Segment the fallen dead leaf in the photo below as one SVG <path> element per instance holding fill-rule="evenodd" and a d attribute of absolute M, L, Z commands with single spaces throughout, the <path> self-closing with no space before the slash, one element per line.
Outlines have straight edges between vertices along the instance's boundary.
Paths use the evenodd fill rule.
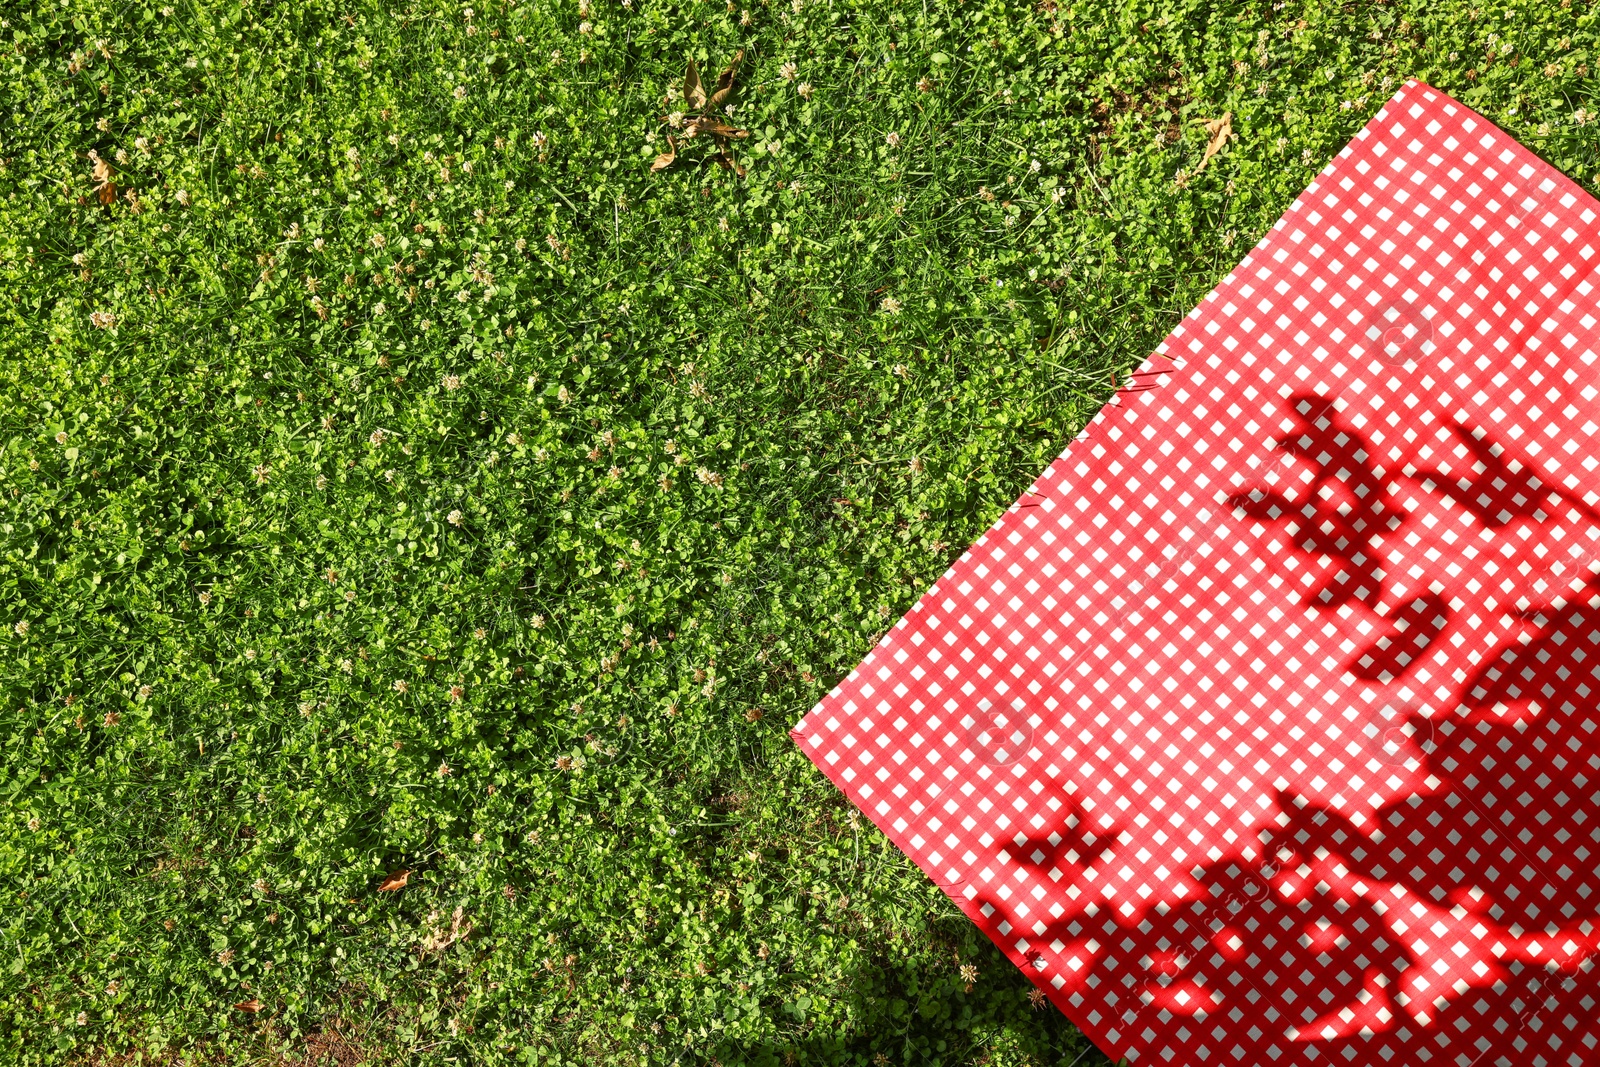
<path fill-rule="evenodd" d="M 1233 132 L 1231 122 L 1231 111 L 1216 119 L 1195 121 L 1203 125 L 1210 139 L 1207 145 L 1201 162 L 1195 169 L 1196 174 L 1205 167 L 1214 156 L 1219 153 L 1229 140 L 1236 136 Z"/>
<path fill-rule="evenodd" d="M 110 205 L 115 201 L 117 194 L 117 189 L 113 180 L 114 176 L 109 164 L 95 152 L 91 151 L 89 157 L 92 161 L 92 177 L 97 182 L 96 191 L 100 202 L 104 205 Z"/>
<path fill-rule="evenodd" d="M 652 163 L 651 171 L 659 171 L 671 165 L 676 158 L 677 146 L 676 142 L 672 136 L 668 135 L 667 139 L 671 150 L 659 154 Z"/>
<path fill-rule="evenodd" d="M 739 50 L 719 76 L 717 89 L 712 95 L 706 105 L 706 111 L 714 111 L 728 101 L 733 90 L 736 70 L 742 59 L 743 51 Z"/>
<path fill-rule="evenodd" d="M 438 952 L 461 940 L 465 940 L 473 928 L 473 923 L 469 920 L 464 919 L 464 909 L 459 904 L 454 910 L 448 932 L 440 923 L 440 916 L 437 910 L 430 913 L 427 920 L 427 931 L 419 943 L 423 952 Z"/>
<path fill-rule="evenodd" d="M 713 116 L 707 116 L 694 121 L 693 126 L 697 133 L 704 134 L 719 139 L 742 139 L 748 137 L 750 131 L 729 126 Z"/>
<path fill-rule="evenodd" d="M 402 869 L 389 875 L 378 887 L 377 892 L 388 892 L 397 891 L 407 885 L 410 869 Z"/>
<path fill-rule="evenodd" d="M 743 50 L 735 54 L 719 76 L 716 90 L 708 100 L 695 62 L 691 58 L 687 63 L 683 94 L 688 109 L 694 112 L 683 124 L 681 138 L 686 142 L 702 134 L 715 141 L 716 153 L 711 158 L 724 168 L 734 170 L 742 177 L 746 170 L 734 161 L 727 150 L 729 140 L 748 138 L 749 131 L 731 126 L 714 112 L 729 100 L 735 88 L 737 68 L 743 57 Z M 680 155 L 680 145 L 668 134 L 671 150 L 657 155 L 650 166 L 653 173 L 671 167 Z"/>
<path fill-rule="evenodd" d="M 705 107 L 707 100 L 696 65 L 691 57 L 688 61 L 683 92 L 685 103 L 693 109 L 699 110 Z"/>

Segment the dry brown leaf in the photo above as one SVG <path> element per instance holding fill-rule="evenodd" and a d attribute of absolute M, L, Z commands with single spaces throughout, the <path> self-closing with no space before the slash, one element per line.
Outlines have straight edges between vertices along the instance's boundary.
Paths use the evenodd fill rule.
<path fill-rule="evenodd" d="M 680 136 L 686 142 L 701 134 L 711 137 L 716 142 L 717 152 L 711 158 L 725 169 L 735 170 L 742 178 L 746 171 L 726 151 L 728 140 L 748 138 L 749 131 L 731 126 L 715 113 L 726 104 L 734 91 L 738 67 L 745 53 L 737 51 L 719 75 L 715 93 L 708 99 L 696 65 L 692 58 L 688 61 L 683 92 L 687 110 L 699 112 L 691 116 L 683 126 Z M 652 163 L 652 171 L 664 170 L 675 162 L 680 147 L 669 134 L 670 151 L 659 154 Z"/>
<path fill-rule="evenodd" d="M 707 104 L 707 110 L 715 110 L 727 102 L 733 90 L 736 70 L 742 59 L 743 51 L 739 50 L 719 76 L 717 89 Z"/>
<path fill-rule="evenodd" d="M 1230 111 L 1217 119 L 1195 121 L 1202 123 L 1210 139 L 1206 147 L 1201 163 L 1195 169 L 1196 174 L 1208 164 L 1212 157 L 1219 153 L 1226 143 L 1235 136 L 1232 130 Z"/>
<path fill-rule="evenodd" d="M 261 1002 L 257 999 L 253 999 L 233 1004 L 234 1008 L 242 1012 L 252 1014 L 259 1013 L 262 1007 Z"/>
<path fill-rule="evenodd" d="M 667 139 L 671 150 L 659 154 L 653 162 L 651 168 L 653 172 L 662 170 L 674 163 L 677 150 L 677 146 L 672 136 L 668 135 Z"/>
<path fill-rule="evenodd" d="M 440 913 L 436 910 L 430 913 L 427 919 L 427 931 L 420 943 L 420 948 L 425 952 L 437 952 L 467 938 L 473 928 L 471 920 L 465 919 L 463 906 L 458 905 L 454 910 L 448 932 L 440 923 Z"/>
<path fill-rule="evenodd" d="M 718 91 L 726 90 L 733 85 L 737 69 L 742 60 L 743 50 L 738 50 L 718 77 Z"/>
<path fill-rule="evenodd" d="M 390 892 L 399 890 L 407 884 L 410 873 L 410 869 L 402 869 L 389 875 L 378 887 L 378 892 Z"/>
<path fill-rule="evenodd" d="M 699 74 L 695 63 L 691 57 L 688 61 L 683 92 L 685 102 L 691 109 L 696 110 L 702 109 L 706 104 L 706 95 L 701 83 Z"/>
<path fill-rule="evenodd" d="M 693 124 L 697 133 L 702 133 L 718 139 L 742 139 L 748 137 L 750 131 L 743 129 L 737 129 L 724 123 L 712 116 L 707 116 L 698 120 Z"/>
<path fill-rule="evenodd" d="M 91 150 L 89 157 L 92 162 L 91 173 L 96 185 L 96 191 L 101 204 L 109 205 L 115 201 L 117 192 L 113 179 L 114 175 L 109 164 L 95 152 Z"/>

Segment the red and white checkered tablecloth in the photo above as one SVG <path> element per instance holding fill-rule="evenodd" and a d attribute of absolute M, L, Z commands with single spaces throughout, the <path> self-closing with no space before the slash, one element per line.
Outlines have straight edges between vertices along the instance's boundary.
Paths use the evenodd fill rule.
<path fill-rule="evenodd" d="M 792 732 L 804 752 L 1108 1054 L 1158 1064 L 1600 1065 L 1600 440 L 1600 203 L 1473 111 L 1428 86 L 1409 82 L 1295 201 L 1262 242 L 1180 324 L 1076 440 Z"/>

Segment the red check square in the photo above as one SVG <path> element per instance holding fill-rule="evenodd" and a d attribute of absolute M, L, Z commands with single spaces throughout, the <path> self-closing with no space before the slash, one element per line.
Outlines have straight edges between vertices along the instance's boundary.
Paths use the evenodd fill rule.
<path fill-rule="evenodd" d="M 1600 1064 L 1600 456 L 1600 204 L 1467 107 L 1415 81 L 1404 87 L 1297 199 L 1262 242 L 1182 322 L 1068 449 L 792 732 L 801 749 L 1108 1054 L 1159 1063 Z"/>

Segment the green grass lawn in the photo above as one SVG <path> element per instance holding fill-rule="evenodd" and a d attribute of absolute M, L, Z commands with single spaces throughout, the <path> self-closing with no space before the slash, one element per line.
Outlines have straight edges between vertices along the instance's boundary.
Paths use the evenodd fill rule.
<path fill-rule="evenodd" d="M 748 3 L 580 0 L 444 3 L 0 3 L 0 201 L 0 1057 L 10 1063 L 196 1062 L 1098 1064 L 1099 1056 L 801 756 L 786 731 L 1057 454 L 1133 366 L 1230 267 L 1405 77 L 1420 77 L 1475 106 L 1583 183 L 1598 174 L 1594 16 L 1585 2 L 1323 4 L 804 0 Z M 711 136 L 682 137 L 684 64 L 694 58 L 708 86 L 741 49 L 727 169 Z M 1238 137 L 1202 169 L 1206 120 L 1228 113 Z M 673 134 L 677 161 L 652 173 Z"/>

